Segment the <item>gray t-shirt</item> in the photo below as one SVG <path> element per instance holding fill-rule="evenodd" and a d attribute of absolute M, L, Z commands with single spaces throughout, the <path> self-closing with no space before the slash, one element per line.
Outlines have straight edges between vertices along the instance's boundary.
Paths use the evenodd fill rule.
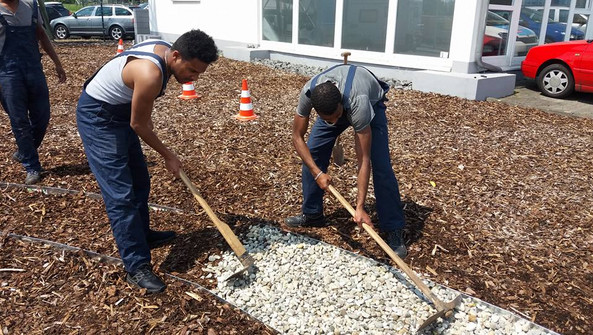
<path fill-rule="evenodd" d="M 37 0 L 20 0 L 15 14 L 0 4 L 0 14 L 5 18 L 9 25 L 14 26 L 27 26 L 31 25 L 32 14 L 33 8 L 33 1 Z M 5 30 L 4 26 L 0 24 L 0 53 L 3 48 L 5 40 Z M 40 13 L 38 8 L 38 22 L 43 25 L 43 20 Z"/>
<path fill-rule="evenodd" d="M 349 98 L 350 110 L 345 109 L 346 116 L 348 120 L 353 127 L 355 132 L 359 132 L 368 126 L 374 117 L 374 113 L 373 106 L 384 98 L 385 92 L 381 85 L 372 73 L 365 68 L 359 66 L 356 70 L 353 80 Z M 320 74 L 316 85 L 329 81 L 335 84 L 342 94 L 343 94 L 350 65 L 339 66 L 321 75 Z M 304 117 L 309 117 L 312 107 L 310 99 L 307 95 L 310 89 L 312 78 L 304 86 L 300 94 L 299 103 L 297 109 L 297 114 Z"/>

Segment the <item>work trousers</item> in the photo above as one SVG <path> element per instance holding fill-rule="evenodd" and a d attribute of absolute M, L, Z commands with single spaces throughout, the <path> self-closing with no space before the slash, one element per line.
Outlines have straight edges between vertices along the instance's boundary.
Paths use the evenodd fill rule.
<path fill-rule="evenodd" d="M 0 71 L 0 102 L 8 115 L 11 124 L 11 128 L 17 144 L 20 160 L 27 172 L 40 171 L 41 167 L 37 149 L 41 144 L 46 132 L 50 118 L 50 112 L 49 93 L 45 77 L 41 65 L 33 67 Z"/>
<path fill-rule="evenodd" d="M 375 115 L 370 125 L 372 133 L 371 156 L 371 163 L 374 189 L 376 200 L 377 213 L 379 218 L 379 230 L 384 231 L 391 231 L 404 228 L 405 220 L 397 181 L 391 165 L 388 141 L 387 121 L 385 113 L 386 108 L 383 102 L 379 100 L 373 108 Z M 308 147 L 315 162 L 322 171 L 327 172 L 333 147 L 338 136 L 350 126 L 345 114 L 332 126 L 319 117 L 315 121 L 307 142 Z M 302 210 L 304 214 L 316 214 L 323 213 L 323 198 L 324 192 L 317 184 L 308 167 L 303 163 L 302 172 L 302 187 L 304 200 Z"/>
<path fill-rule="evenodd" d="M 79 132 L 82 139 L 89 165 L 100 187 L 113 234 L 126 271 L 133 272 L 142 264 L 150 263 L 151 257 L 146 237 L 149 229 L 149 217 L 148 200 L 150 189 L 150 178 L 138 136 L 130 126 L 131 104 L 112 105 L 95 100 L 83 91 L 77 106 L 77 123 Z"/>

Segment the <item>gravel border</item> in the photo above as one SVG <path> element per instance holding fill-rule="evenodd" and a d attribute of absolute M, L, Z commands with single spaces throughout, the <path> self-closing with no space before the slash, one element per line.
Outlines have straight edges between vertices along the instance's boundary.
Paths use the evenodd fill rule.
<path fill-rule="evenodd" d="M 273 226 L 251 226 L 249 232 L 242 239 L 247 250 L 255 259 L 255 270 L 242 279 L 223 280 L 242 266 L 232 252 L 208 256 L 209 263 L 202 269 L 210 273 L 203 278 L 218 278 L 218 286 L 213 292 L 282 333 L 289 334 L 406 334 L 415 333 L 420 324 L 436 311 L 406 276 L 397 269 L 320 241 L 301 235 L 285 232 Z M 446 302 L 461 294 L 463 299 L 451 318 L 436 322 L 420 334 L 530 334 L 557 334 L 518 315 L 452 289 L 434 283 L 428 280 L 423 280 L 440 299 Z"/>
<path fill-rule="evenodd" d="M 316 67 L 275 60 L 265 59 L 254 59 L 251 63 L 263 65 L 277 70 L 294 73 L 308 77 L 312 77 L 318 74 L 329 67 Z M 387 83 L 390 87 L 400 89 L 405 89 L 407 90 L 412 89 L 412 82 L 399 80 L 390 78 L 383 78 L 379 77 L 379 79 Z"/>

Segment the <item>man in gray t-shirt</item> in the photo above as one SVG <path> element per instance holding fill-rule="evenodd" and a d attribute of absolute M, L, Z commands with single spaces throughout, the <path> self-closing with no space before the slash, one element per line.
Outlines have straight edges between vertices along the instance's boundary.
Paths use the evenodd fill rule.
<path fill-rule="evenodd" d="M 387 84 L 378 80 L 367 68 L 351 65 L 338 65 L 319 74 L 306 83 L 301 92 L 296 114 L 293 121 L 292 140 L 297 152 L 303 161 L 302 174 L 303 203 L 302 214 L 287 218 L 284 222 L 291 227 L 325 226 L 322 200 L 324 192 L 331 183 L 331 178 L 327 173 L 331 152 L 337 137 L 350 126 L 353 127 L 358 166 L 357 186 L 358 190 L 354 220 L 358 225 L 365 223 L 372 226 L 371 220 L 364 207 L 367 194 L 371 170 L 372 169 L 377 211 L 379 219 L 379 229 L 386 234 L 387 244 L 403 259 L 407 253 L 402 234 L 405 220 L 397 182 L 391 164 L 388 143 L 385 96 L 389 88 Z M 311 109 L 315 109 L 318 115 L 306 144 L 304 138 L 308 128 Z"/>

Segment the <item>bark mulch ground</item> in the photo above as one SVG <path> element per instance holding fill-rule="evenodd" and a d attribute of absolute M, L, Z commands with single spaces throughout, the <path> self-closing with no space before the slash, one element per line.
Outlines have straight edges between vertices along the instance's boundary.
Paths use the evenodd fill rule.
<path fill-rule="evenodd" d="M 428 278 L 522 315 L 559 333 L 586 335 L 593 325 L 588 315 L 593 308 L 593 248 L 592 221 L 593 121 L 548 114 L 537 110 L 412 91 L 392 90 L 387 103 L 392 161 L 404 203 L 407 223 L 405 235 L 409 248 L 408 265 Z M 153 115 L 156 134 L 182 158 L 185 170 L 209 204 L 238 234 L 253 223 L 281 226 L 283 218 L 300 212 L 300 160 L 291 145 L 291 124 L 300 88 L 309 78 L 256 65 L 222 58 L 195 82 L 200 101 L 180 101 L 181 85 L 171 80 L 165 95 L 156 102 Z M 145 332 L 162 333 L 272 333 L 264 325 L 207 294 L 167 277 L 169 288 L 163 295 L 149 296 L 127 286 L 120 266 L 95 262 L 85 257 L 3 238 L 0 256 L 0 268 L 17 268 L 25 271 L 0 271 L 0 314 L 0 328 L 9 333 Z M 52 119 L 40 153 L 45 172 L 41 185 L 98 193 L 98 188 L 86 162 L 75 124 L 75 107 L 83 81 L 115 53 L 116 43 L 70 42 L 56 45 L 69 78 L 66 84 L 58 85 L 51 62 L 44 56 L 52 104 Z M 0 231 L 43 238 L 118 257 L 102 202 L 79 194 L 47 195 L 11 188 L 0 190 Z M 180 235 L 173 245 L 153 251 L 154 268 L 212 288 L 215 284 L 201 269 L 209 256 L 230 249 L 203 213 L 195 215 L 196 203 L 183 184 L 167 172 L 159 155 L 147 147 L 145 151 L 152 179 L 151 202 L 183 209 L 183 213 L 151 212 L 152 226 L 158 229 L 175 229 Z M 326 195 L 326 213 L 333 224 L 326 228 L 292 230 L 384 262 L 390 261 L 371 238 L 355 227 L 337 201 Z M 15 147 L 6 113 L 0 114 L 0 182 L 21 183 L 25 177 L 21 166 L 10 159 Z M 356 195 L 356 163 L 351 130 L 343 136 L 347 163 L 329 168 L 336 187 L 352 203 Z M 247 78 L 258 121 L 243 124 L 232 117 L 238 113 L 241 80 Z M 373 192 L 369 193 L 369 210 L 374 213 Z M 203 300 L 192 298 L 184 292 L 195 292 Z"/>

